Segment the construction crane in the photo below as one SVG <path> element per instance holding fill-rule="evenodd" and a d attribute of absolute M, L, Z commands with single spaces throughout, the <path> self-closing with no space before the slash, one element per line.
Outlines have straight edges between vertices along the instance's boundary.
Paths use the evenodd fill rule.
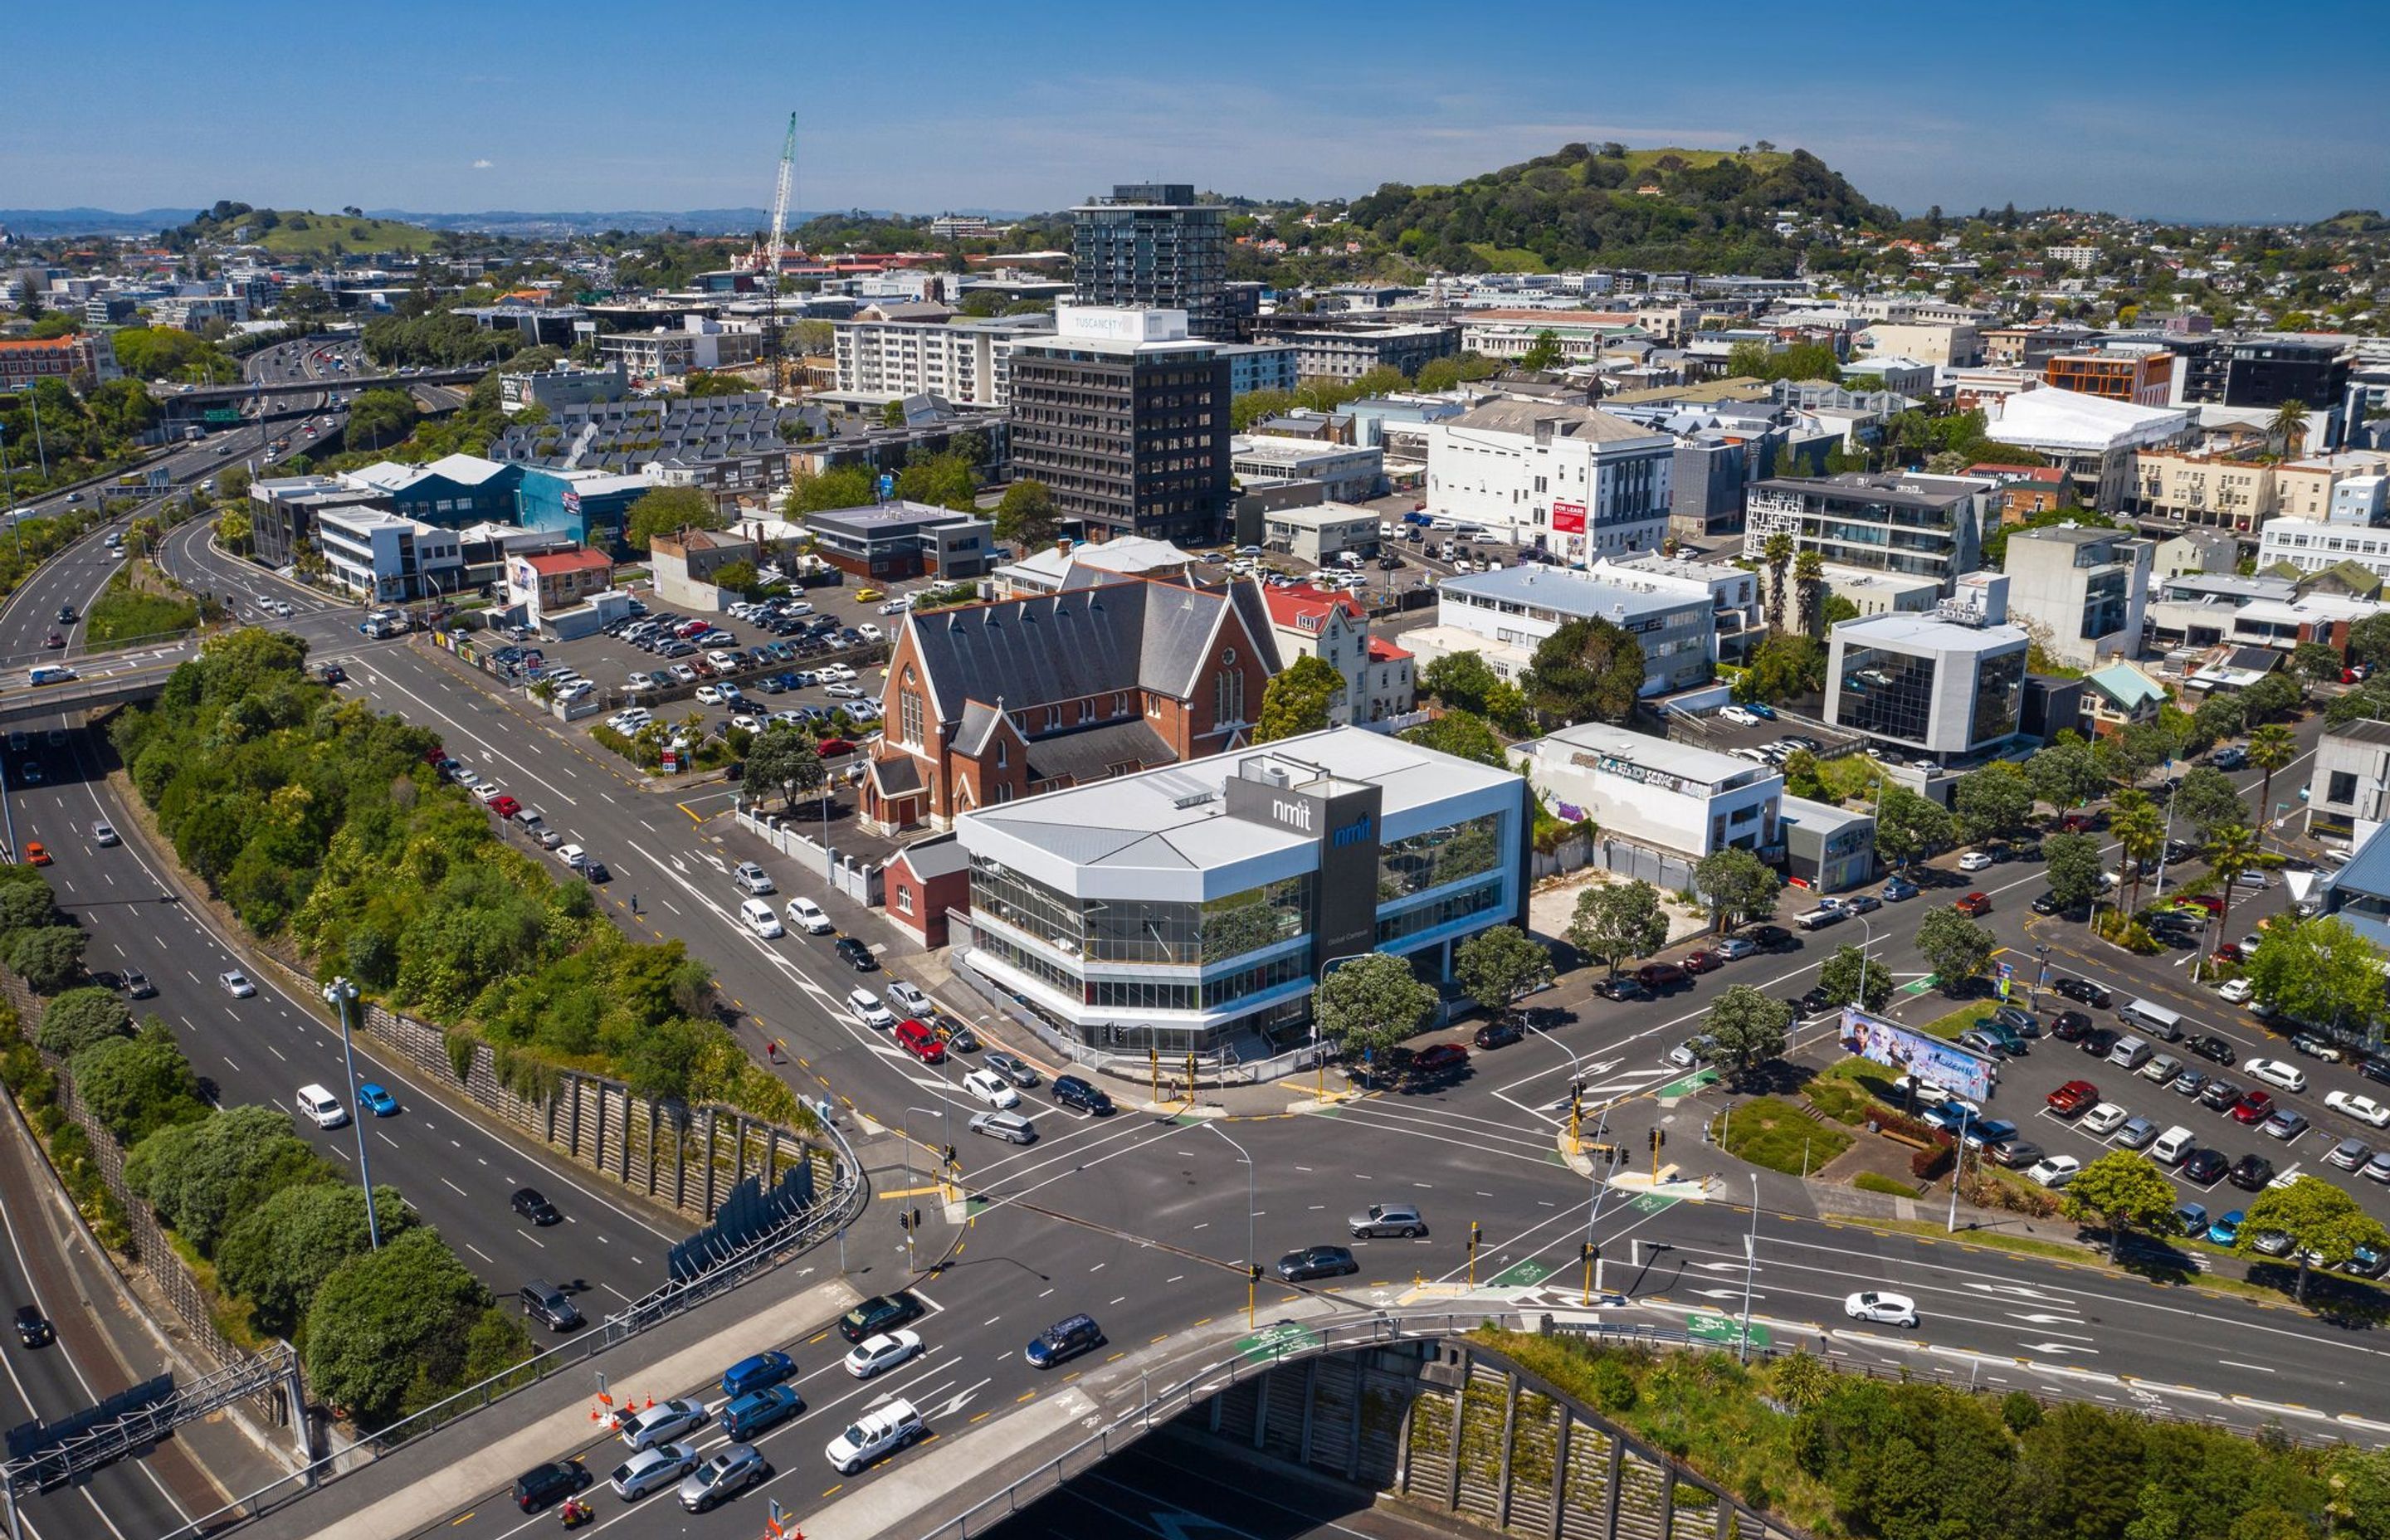
<path fill-rule="evenodd" d="M 767 309 L 765 345 L 769 388 L 777 393 L 782 386 L 781 334 L 778 302 L 782 262 L 797 141 L 797 113 L 791 110 L 778 164 L 777 185 L 765 258 L 764 280 L 766 288 Z"/>

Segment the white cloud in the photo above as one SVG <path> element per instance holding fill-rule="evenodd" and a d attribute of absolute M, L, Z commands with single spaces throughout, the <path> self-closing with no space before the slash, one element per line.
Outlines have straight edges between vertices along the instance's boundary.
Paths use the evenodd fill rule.
<path fill-rule="evenodd" d="M 478 170 L 487 170 L 493 167 L 494 162 L 487 159 L 477 159 L 471 162 L 471 169 Z"/>

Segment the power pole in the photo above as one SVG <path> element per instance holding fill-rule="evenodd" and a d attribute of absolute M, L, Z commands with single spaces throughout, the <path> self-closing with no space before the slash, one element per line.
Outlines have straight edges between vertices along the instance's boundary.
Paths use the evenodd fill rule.
<path fill-rule="evenodd" d="M 797 114 L 791 110 L 778 164 L 777 185 L 765 257 L 766 324 L 764 341 L 769 389 L 777 394 L 781 385 L 782 355 L 778 302 L 781 263 L 797 145 Z"/>

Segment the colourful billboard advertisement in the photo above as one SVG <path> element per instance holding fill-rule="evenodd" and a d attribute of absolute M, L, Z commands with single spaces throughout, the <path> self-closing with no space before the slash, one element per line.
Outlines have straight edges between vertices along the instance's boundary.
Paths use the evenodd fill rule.
<path fill-rule="evenodd" d="M 1994 1067 L 1990 1059 L 1851 1007 L 1844 1007 L 1842 1015 L 1841 1040 L 1846 1049 L 1877 1063 L 1915 1076 L 1919 1084 L 1933 1084 L 1981 1104 L 1992 1097 Z"/>

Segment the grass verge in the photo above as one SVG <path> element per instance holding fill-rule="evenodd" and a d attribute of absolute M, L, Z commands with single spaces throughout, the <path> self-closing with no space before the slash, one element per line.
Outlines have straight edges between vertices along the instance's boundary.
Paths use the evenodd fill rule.
<path fill-rule="evenodd" d="M 1859 1190 L 1901 1198 L 1914 1198 L 1919 1196 L 1915 1186 L 1875 1172 L 1861 1172 L 1852 1178 L 1852 1186 Z"/>
<path fill-rule="evenodd" d="M 1730 1155 L 1777 1172 L 1794 1175 L 1819 1168 L 1848 1149 L 1855 1136 L 1835 1123 L 1820 1124 L 1805 1115 L 1797 1105 L 1779 1097 L 1761 1097 L 1728 1109 L 1712 1123 L 1711 1137 Z"/>

